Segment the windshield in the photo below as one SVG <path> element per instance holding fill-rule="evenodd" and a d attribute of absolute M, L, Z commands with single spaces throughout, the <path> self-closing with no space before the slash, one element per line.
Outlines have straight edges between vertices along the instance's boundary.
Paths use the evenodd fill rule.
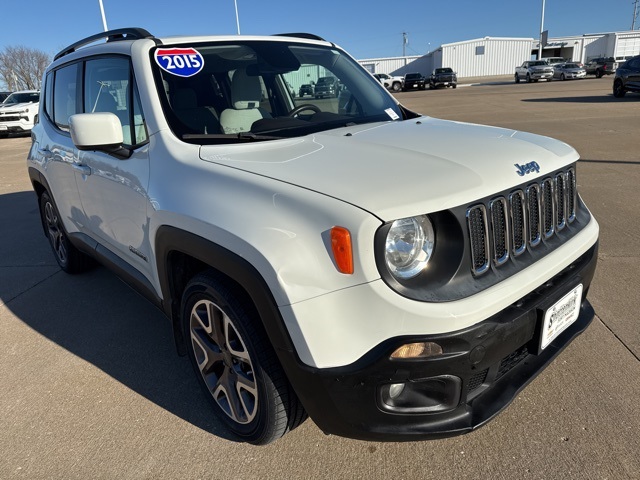
<path fill-rule="evenodd" d="M 436 74 L 447 73 L 453 73 L 453 70 L 450 68 L 439 68 L 435 69 L 435 71 Z"/>
<path fill-rule="evenodd" d="M 158 90 L 166 117 L 172 130 L 179 138 L 192 143 L 233 143 L 239 141 L 268 140 L 285 137 L 293 137 L 353 124 L 398 120 L 403 117 L 403 112 L 396 102 L 374 78 L 356 62 L 337 48 L 276 41 L 247 41 L 234 43 L 219 42 L 176 48 L 161 46 L 152 53 Z M 303 91 L 308 97 L 301 97 L 300 92 L 302 85 L 314 85 L 313 92 Z"/>
<path fill-rule="evenodd" d="M 10 104 L 14 104 L 34 102 L 39 102 L 39 93 L 35 92 L 30 93 L 14 93 L 8 96 L 4 102 L 5 105 Z"/>
<path fill-rule="evenodd" d="M 537 61 L 533 62 L 530 62 L 530 66 L 548 66 L 548 63 L 545 61 Z"/>

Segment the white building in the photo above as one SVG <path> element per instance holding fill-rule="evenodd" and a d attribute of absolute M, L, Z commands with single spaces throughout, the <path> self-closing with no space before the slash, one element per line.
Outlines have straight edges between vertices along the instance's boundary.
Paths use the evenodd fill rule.
<path fill-rule="evenodd" d="M 386 73 L 396 75 L 415 72 L 429 75 L 435 67 L 452 67 L 459 77 L 475 77 L 513 74 L 516 65 L 533 58 L 537 58 L 540 41 L 530 38 L 516 38 L 486 37 L 484 38 L 445 44 L 423 56 L 368 59 L 358 61 L 372 73 Z M 574 61 L 585 63 L 596 57 L 613 57 L 620 61 L 640 53 L 640 31 L 627 31 L 567 37 L 550 38 L 543 49 L 543 57 L 561 57 Z"/>

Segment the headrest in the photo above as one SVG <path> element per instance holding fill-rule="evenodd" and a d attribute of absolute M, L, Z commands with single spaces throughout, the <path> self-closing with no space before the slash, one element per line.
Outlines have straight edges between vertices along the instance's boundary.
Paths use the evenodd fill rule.
<path fill-rule="evenodd" d="M 172 104 L 173 108 L 182 109 L 188 109 L 197 107 L 197 98 L 194 90 L 189 88 L 183 88 L 177 90 L 174 96 Z"/>
<path fill-rule="evenodd" d="M 235 109 L 245 109 L 258 108 L 261 101 L 262 91 L 259 79 L 257 76 L 247 76 L 245 69 L 237 69 L 232 77 L 231 90 L 231 97 L 233 105 Z"/>

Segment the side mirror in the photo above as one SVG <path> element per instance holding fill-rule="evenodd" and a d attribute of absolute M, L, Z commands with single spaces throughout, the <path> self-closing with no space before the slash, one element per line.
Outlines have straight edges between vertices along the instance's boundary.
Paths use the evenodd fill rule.
<path fill-rule="evenodd" d="M 88 113 L 72 115 L 69 120 L 70 134 L 74 144 L 80 151 L 101 151 L 115 156 L 119 158 L 129 158 L 131 155 L 131 151 L 123 147 L 123 136 L 122 125 L 119 119 L 115 114 L 107 112 L 99 112 L 97 113 Z"/>

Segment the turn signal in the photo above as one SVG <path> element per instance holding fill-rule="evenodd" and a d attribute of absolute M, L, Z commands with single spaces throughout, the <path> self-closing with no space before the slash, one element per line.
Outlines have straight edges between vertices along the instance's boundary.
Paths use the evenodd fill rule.
<path fill-rule="evenodd" d="M 333 255 L 338 269 L 342 274 L 353 274 L 354 270 L 352 248 L 351 238 L 349 230 L 343 227 L 336 226 L 331 229 L 331 243 Z"/>

